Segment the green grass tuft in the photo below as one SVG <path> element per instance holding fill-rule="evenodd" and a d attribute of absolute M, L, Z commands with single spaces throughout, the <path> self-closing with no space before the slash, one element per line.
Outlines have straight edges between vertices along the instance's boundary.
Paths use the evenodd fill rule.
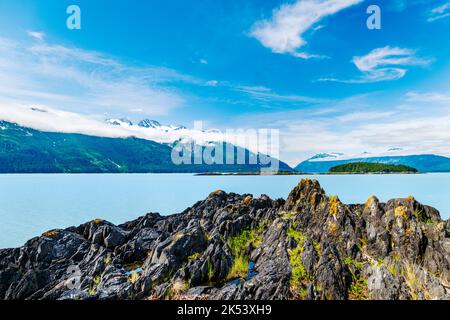
<path fill-rule="evenodd" d="M 262 243 L 262 234 L 264 230 L 265 226 L 263 223 L 260 223 L 256 229 L 252 230 L 246 230 L 242 231 L 239 235 L 232 237 L 228 239 L 227 243 L 233 254 L 234 258 L 232 266 L 228 275 L 227 279 L 241 278 L 245 277 L 248 273 L 249 269 L 248 270 L 249 259 L 246 253 L 246 249 L 251 245 L 255 248 L 259 247 Z"/>
<path fill-rule="evenodd" d="M 348 298 L 351 300 L 367 300 L 369 296 L 368 295 L 368 291 L 367 280 L 363 278 L 361 272 L 364 266 L 364 264 L 355 260 L 350 257 L 346 257 L 344 260 L 344 263 L 348 268 L 352 276 L 353 281 L 348 291 Z M 383 262 L 379 260 L 377 263 L 378 264 Z"/>

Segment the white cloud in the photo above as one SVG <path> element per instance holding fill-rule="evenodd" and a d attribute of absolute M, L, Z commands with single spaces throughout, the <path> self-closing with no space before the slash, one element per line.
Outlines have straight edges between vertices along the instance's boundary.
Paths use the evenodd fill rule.
<path fill-rule="evenodd" d="M 11 122 L 25 127 L 47 132 L 74 133 L 95 136 L 114 138 L 121 138 L 136 137 L 142 139 L 149 140 L 161 143 L 172 143 L 180 141 L 187 142 L 193 140 L 198 144 L 203 145 L 208 145 L 212 142 L 219 142 L 226 141 L 230 143 L 250 150 L 256 153 L 272 154 L 272 156 L 277 156 L 277 150 L 272 150 L 267 146 L 258 142 L 258 136 L 253 131 L 239 130 L 222 131 L 205 128 L 203 123 L 198 127 L 173 130 L 169 130 L 155 128 L 144 128 L 136 125 L 118 126 L 112 125 L 103 120 L 98 120 L 92 117 L 77 113 L 61 110 L 38 104 L 30 105 L 0 101 L 0 120 Z"/>
<path fill-rule="evenodd" d="M 367 152 L 376 155 L 383 155 L 393 146 L 398 146 L 402 149 L 397 153 L 402 155 L 425 154 L 436 154 L 450 157 L 450 150 L 448 141 L 450 141 L 450 116 L 441 114 L 434 116 L 405 117 L 403 113 L 399 113 L 390 117 L 377 118 L 361 120 L 355 119 L 339 124 L 340 119 L 333 118 L 316 120 L 304 119 L 297 120 L 281 133 L 282 145 L 282 159 L 288 161 L 291 165 L 295 165 L 304 160 L 318 153 L 339 152 L 349 155 Z"/>
<path fill-rule="evenodd" d="M 279 94 L 268 88 L 260 86 L 238 86 L 233 89 L 247 94 L 253 98 L 265 102 L 273 102 L 277 101 L 280 102 L 303 103 L 310 104 L 314 104 L 323 103 L 329 100 L 315 98 L 299 95 L 287 95 Z"/>
<path fill-rule="evenodd" d="M 428 22 L 432 22 L 443 19 L 449 17 L 450 17 L 450 2 L 447 2 L 431 10 L 431 12 L 427 20 Z"/>
<path fill-rule="evenodd" d="M 249 115 L 241 115 L 244 129 L 250 125 L 253 128 L 280 128 L 281 158 L 293 166 L 317 153 L 332 152 L 341 152 L 347 155 L 357 155 L 368 151 L 373 155 L 383 155 L 392 147 L 402 148 L 397 154 L 420 154 L 431 153 L 450 156 L 450 101 L 444 102 L 448 97 L 442 93 L 413 93 L 406 95 L 399 101 L 390 106 L 382 105 L 377 96 L 371 97 L 361 96 L 330 103 L 333 108 L 324 113 L 314 108 L 274 113 L 251 114 L 251 124 L 248 123 Z M 137 127 L 119 127 L 106 124 L 102 115 L 95 117 L 57 109 L 40 104 L 20 104 L 0 101 L 0 119 L 44 131 L 74 133 L 108 137 L 121 138 L 133 136 L 163 143 L 169 143 L 189 137 L 201 141 L 222 141 L 224 136 L 214 131 L 204 133 L 195 129 L 188 129 L 170 132 L 165 132 Z M 249 142 L 244 131 L 244 140 L 240 135 L 232 142 L 239 141 L 252 150 L 258 144 Z M 263 87 L 254 87 L 254 91 L 266 92 L 271 90 Z M 380 102 L 375 110 L 374 101 Z M 234 127 L 241 127 L 237 121 Z M 323 105 L 320 110 L 327 110 Z"/>
<path fill-rule="evenodd" d="M 36 31 L 27 31 L 27 34 L 31 37 L 33 38 L 41 41 L 44 40 L 45 36 L 45 33 Z"/>
<path fill-rule="evenodd" d="M 336 119 L 342 122 L 361 121 L 370 121 L 374 120 L 385 119 L 390 117 L 396 114 L 396 112 L 394 111 L 388 111 L 382 112 L 373 111 L 369 112 L 358 112 L 348 113 L 344 115 L 340 116 L 339 115 Z"/>
<path fill-rule="evenodd" d="M 347 155 L 360 155 L 368 152 L 373 155 L 392 155 L 391 148 L 396 148 L 395 155 L 436 154 L 450 157 L 450 101 L 435 103 L 437 101 L 444 101 L 445 93 L 422 94 L 419 101 L 412 101 L 410 95 L 389 98 L 383 100 L 384 93 L 378 93 L 369 95 L 361 95 L 322 105 L 318 108 L 314 106 L 300 110 L 256 114 L 252 114 L 252 125 L 280 128 L 280 158 L 293 166 L 317 154 L 322 153 L 338 152 Z M 249 116 L 242 116 L 241 122 L 246 122 Z M 327 110 L 326 114 L 316 111 Z"/>
<path fill-rule="evenodd" d="M 409 92 L 405 95 L 408 101 L 419 102 L 441 103 L 450 103 L 450 96 L 449 94 L 445 94 L 433 92 L 417 93 L 419 92 Z"/>
<path fill-rule="evenodd" d="M 407 70 L 405 66 L 427 66 L 432 61 L 425 59 L 419 58 L 415 56 L 415 51 L 408 49 L 386 46 L 387 47 L 375 49 L 365 56 L 355 57 L 353 58 L 353 62 L 358 69 L 365 74 L 364 80 L 368 82 L 374 82 L 399 79 L 405 76 Z"/>
<path fill-rule="evenodd" d="M 352 62 L 363 74 L 361 78 L 345 80 L 333 78 L 323 78 L 319 81 L 332 81 L 350 83 L 365 83 L 385 81 L 396 80 L 403 78 L 408 71 L 407 66 L 427 66 L 432 62 L 431 60 L 417 57 L 415 51 L 410 49 L 404 48 L 386 46 L 386 47 L 374 49 L 366 55 L 353 57 Z"/>
<path fill-rule="evenodd" d="M 105 123 L 77 113 L 55 109 L 40 104 L 24 105 L 19 103 L 5 102 L 0 102 L 0 119 L 27 127 L 48 132 L 52 132 L 75 133 L 108 137 L 126 137 L 131 135 L 121 129 L 110 126 Z"/>
<path fill-rule="evenodd" d="M 2 101 L 36 104 L 44 104 L 59 109 L 63 109 L 80 113 L 108 113 L 112 115 L 122 115 L 130 110 L 141 109 L 141 113 L 151 116 L 159 116 L 168 114 L 172 110 L 182 106 L 184 102 L 183 96 L 171 85 L 176 82 L 187 82 L 200 85 L 202 81 L 167 68 L 148 66 L 138 66 L 126 64 L 112 57 L 93 51 L 47 43 L 40 34 L 33 33 L 35 39 L 42 39 L 37 43 L 20 42 L 9 39 L 0 38 L 0 96 Z"/>
<path fill-rule="evenodd" d="M 359 3 L 364 0 L 299 0 L 292 4 L 285 4 L 274 11 L 271 19 L 256 22 L 252 28 L 250 35 L 260 41 L 262 45 L 270 49 L 275 53 L 288 54 L 305 59 L 319 57 L 320 56 L 299 52 L 299 49 L 307 43 L 303 38 L 303 34 L 317 23 L 326 17 Z"/>
<path fill-rule="evenodd" d="M 314 31 L 318 31 L 325 28 L 327 26 L 323 25 L 318 25 L 313 28 Z"/>
<path fill-rule="evenodd" d="M 216 80 L 210 80 L 206 82 L 206 85 L 209 86 L 215 87 L 220 83 Z"/>

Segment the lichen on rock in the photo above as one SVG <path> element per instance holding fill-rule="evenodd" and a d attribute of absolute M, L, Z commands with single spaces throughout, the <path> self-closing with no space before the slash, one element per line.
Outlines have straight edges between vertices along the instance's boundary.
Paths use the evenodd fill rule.
<path fill-rule="evenodd" d="M 61 230 L 53 230 L 30 240 L 22 248 L 0 250 L 0 299 L 266 299 L 336 299 L 450 299 L 450 222 L 441 219 L 437 210 L 421 204 L 411 197 L 381 203 L 376 197 L 371 197 L 365 204 L 347 205 L 341 202 L 337 196 L 328 197 L 316 180 L 303 179 L 291 192 L 286 199 L 273 200 L 266 196 L 255 197 L 217 191 L 179 214 L 163 217 L 155 212 L 123 224 L 117 225 L 98 219 L 79 226 Z M 73 270 L 77 271 L 75 280 Z"/>

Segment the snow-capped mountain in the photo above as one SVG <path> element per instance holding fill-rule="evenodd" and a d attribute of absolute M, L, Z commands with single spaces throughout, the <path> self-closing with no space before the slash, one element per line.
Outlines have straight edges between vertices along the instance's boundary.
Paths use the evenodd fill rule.
<path fill-rule="evenodd" d="M 300 172 L 319 173 L 324 173 L 329 171 L 329 169 L 335 166 L 355 162 L 359 162 L 380 163 L 396 165 L 406 165 L 415 168 L 421 172 L 450 172 L 450 158 L 445 157 L 432 154 L 416 154 L 408 153 L 406 149 L 394 147 L 382 152 L 375 153 L 363 152 L 364 153 L 350 155 L 348 154 L 326 153 L 322 153 L 314 156 L 305 161 L 301 162 L 295 169 Z"/>
<path fill-rule="evenodd" d="M 138 126 L 145 128 L 157 128 L 161 127 L 161 125 L 158 121 L 154 120 L 144 119 L 138 123 Z"/>
<path fill-rule="evenodd" d="M 106 123 L 117 126 L 125 126 L 130 127 L 128 126 L 133 126 L 133 123 L 129 120 L 125 118 L 120 118 L 122 119 L 105 119 Z"/>
<path fill-rule="evenodd" d="M 222 137 L 217 133 L 213 132 L 213 130 L 203 131 L 205 130 L 190 129 L 181 125 L 161 124 L 158 120 L 144 119 L 134 124 L 126 118 L 120 118 L 118 119 L 109 119 L 105 120 L 106 124 L 117 127 L 118 130 L 126 130 L 131 135 L 137 137 L 171 145 L 178 143 L 189 143 L 193 141 L 202 145 L 208 145 L 209 142 L 214 142 L 221 141 Z"/>
<path fill-rule="evenodd" d="M 393 147 L 386 150 L 382 150 L 378 152 L 371 152 L 365 151 L 361 153 L 348 154 L 335 152 L 327 153 L 321 153 L 314 156 L 306 160 L 312 162 L 338 161 L 354 159 L 358 159 L 372 157 L 402 156 L 408 155 L 408 152 L 402 148 Z"/>
<path fill-rule="evenodd" d="M 165 132 L 184 130 L 186 127 L 179 125 L 164 125 L 159 122 L 155 120 L 145 119 L 139 121 L 137 125 L 135 125 L 129 120 L 125 118 L 122 118 L 118 119 L 107 119 L 106 121 L 108 124 L 125 127 L 129 128 L 130 127 L 149 129 L 154 129 Z"/>
<path fill-rule="evenodd" d="M 210 165 L 205 162 L 180 165 L 174 163 L 172 156 L 173 147 L 166 143 L 158 143 L 149 138 L 156 129 L 142 128 L 136 125 L 132 125 L 128 128 L 122 128 L 124 121 L 111 121 L 109 131 L 119 131 L 121 135 L 111 138 L 89 135 L 41 131 L 9 122 L 0 120 L 0 131 L 2 140 L 7 142 L 7 148 L 0 148 L 0 173 L 151 173 L 226 172 L 257 172 L 264 168 L 271 169 L 266 162 L 259 159 L 259 163 L 238 163 L 238 154 L 233 154 L 234 159 L 233 163 L 226 163 L 220 162 Z M 135 131 L 136 128 L 149 131 L 147 139 L 136 139 L 139 132 Z M 280 161 L 279 166 L 280 170 L 293 170 L 286 164 Z M 122 131 L 133 131 L 137 135 L 129 136 L 121 136 Z M 250 158 L 250 151 L 244 150 L 247 158 Z M 170 132 L 158 135 L 171 136 Z M 109 126 L 103 122 L 102 126 Z"/>
<path fill-rule="evenodd" d="M 155 120 L 145 119 L 138 123 L 138 126 L 145 128 L 153 128 L 162 130 L 167 132 L 170 131 L 174 131 L 186 129 L 186 127 L 179 125 L 163 125 L 159 122 Z"/>
<path fill-rule="evenodd" d="M 344 155 L 343 153 L 320 153 L 322 154 L 318 154 L 310 158 L 309 161 L 313 161 L 316 160 L 316 161 L 323 160 L 334 160 Z"/>
<path fill-rule="evenodd" d="M 236 132 L 233 134 L 221 132 L 220 130 L 210 129 L 205 130 L 201 127 L 188 128 L 181 125 L 165 125 L 156 120 L 144 119 L 134 124 L 126 118 L 121 118 L 117 119 L 106 119 L 106 125 L 117 127 L 117 130 L 111 130 L 115 133 L 125 136 L 132 136 L 157 142 L 167 144 L 173 146 L 179 143 L 185 144 L 194 143 L 203 146 L 211 146 L 217 143 L 226 142 L 248 150 L 257 154 L 268 154 L 272 156 L 276 156 L 276 154 L 271 155 L 277 150 L 266 149 L 257 142 L 258 137 L 255 137 L 244 132 Z"/>

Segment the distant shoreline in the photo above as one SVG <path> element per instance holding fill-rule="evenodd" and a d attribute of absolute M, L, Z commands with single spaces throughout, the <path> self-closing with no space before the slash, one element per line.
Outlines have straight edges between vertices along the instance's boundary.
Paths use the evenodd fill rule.
<path fill-rule="evenodd" d="M 32 172 L 28 173 L 26 172 L 22 172 L 0 173 L 0 176 L 11 175 L 131 175 L 152 174 L 156 175 L 173 174 L 179 174 L 199 176 L 291 176 L 314 175 L 411 175 L 434 174 L 439 174 L 450 173 L 450 172 L 446 171 L 440 172 L 420 172 L 416 173 L 404 172 L 396 172 L 388 173 L 384 172 L 374 173 L 366 173 L 362 172 L 358 173 L 351 172 L 345 173 L 332 173 L 302 172 L 280 173 L 262 173 L 258 172 L 252 173 L 251 172 L 247 173 L 232 172 L 220 173 L 209 173 L 187 172 L 135 172 L 121 173 L 105 172 L 67 173 L 54 173 Z"/>
<path fill-rule="evenodd" d="M 213 173 L 197 173 L 193 175 L 198 176 L 292 176 L 309 175 L 302 172 L 226 172 L 224 173 L 217 172 Z"/>
<path fill-rule="evenodd" d="M 326 172 L 328 173 L 319 173 L 297 172 L 270 173 L 261 173 L 258 172 L 254 173 L 198 173 L 193 175 L 198 176 L 296 176 L 319 175 L 406 175 L 427 174 L 424 172 L 419 172 L 415 173 L 411 172 L 350 172 L 332 173 Z M 437 173 L 447 173 L 445 172 L 434 172 Z"/>
<path fill-rule="evenodd" d="M 338 172 L 334 173 L 314 173 L 317 175 L 410 175 L 425 174 L 428 172 Z"/>

